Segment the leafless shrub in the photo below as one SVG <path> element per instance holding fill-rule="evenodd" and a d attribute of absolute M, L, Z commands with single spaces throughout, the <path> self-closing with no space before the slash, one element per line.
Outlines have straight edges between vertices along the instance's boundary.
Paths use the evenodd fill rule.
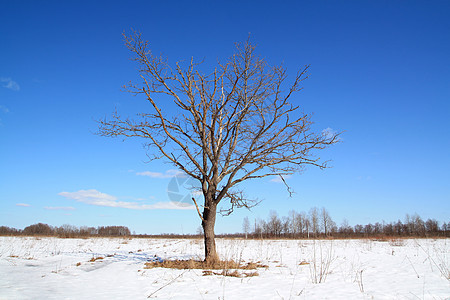
<path fill-rule="evenodd" d="M 313 251 L 311 261 L 309 265 L 310 269 L 310 274 L 312 283 L 316 284 L 321 283 L 326 281 L 327 275 L 331 273 L 330 269 L 331 265 L 336 259 L 333 249 L 332 245 L 332 241 L 329 242 L 329 247 L 323 247 L 324 242 L 313 240 Z M 318 244 L 318 247 L 315 245 Z"/>

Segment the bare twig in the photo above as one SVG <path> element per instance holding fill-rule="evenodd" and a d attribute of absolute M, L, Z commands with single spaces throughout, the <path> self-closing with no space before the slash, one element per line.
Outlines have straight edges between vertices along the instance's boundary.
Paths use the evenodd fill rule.
<path fill-rule="evenodd" d="M 180 274 L 169 282 L 159 288 L 153 292 L 148 296 L 146 297 L 149 298 L 150 298 L 159 291 L 176 281 L 177 279 L 183 276 L 186 272 L 190 271 L 189 269 L 185 271 Z"/>

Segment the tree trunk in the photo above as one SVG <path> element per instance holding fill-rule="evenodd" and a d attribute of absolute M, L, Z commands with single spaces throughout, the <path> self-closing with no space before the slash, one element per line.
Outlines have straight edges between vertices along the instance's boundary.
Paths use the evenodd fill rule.
<path fill-rule="evenodd" d="M 219 261 L 219 257 L 216 250 L 215 239 L 214 226 L 215 228 L 216 211 L 217 205 L 209 203 L 209 205 L 204 208 L 202 225 L 204 233 L 205 258 L 205 262 L 209 263 L 213 263 Z M 212 202 L 213 201 L 209 201 L 205 203 Z"/>

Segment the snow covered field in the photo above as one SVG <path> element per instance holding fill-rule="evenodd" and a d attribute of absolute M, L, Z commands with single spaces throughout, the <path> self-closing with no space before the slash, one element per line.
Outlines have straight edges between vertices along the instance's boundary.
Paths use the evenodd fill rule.
<path fill-rule="evenodd" d="M 239 240 L 217 239 L 220 258 L 244 262 L 261 262 L 269 267 L 257 269 L 259 276 L 240 278 L 217 275 L 203 276 L 203 270 L 144 269 L 144 263 L 155 256 L 165 259 L 202 259 L 203 248 L 201 240 L 96 238 L 84 239 L 37 238 L 31 237 L 0 237 L 0 299 L 145 299 L 149 296 L 160 299 L 450 299 L 449 263 L 450 251 L 448 239 L 433 240 L 429 239 L 386 241 L 358 240 L 309 241 L 301 240 Z"/>

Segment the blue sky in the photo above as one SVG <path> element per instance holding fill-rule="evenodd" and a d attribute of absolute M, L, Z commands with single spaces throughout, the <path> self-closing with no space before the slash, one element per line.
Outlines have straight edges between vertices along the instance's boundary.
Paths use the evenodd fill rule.
<path fill-rule="evenodd" d="M 323 171 L 311 168 L 287 179 L 295 193 L 291 198 L 282 184 L 266 179 L 246 183 L 242 186 L 247 194 L 264 201 L 251 211 L 239 210 L 229 217 L 218 217 L 216 233 L 241 231 L 243 218 L 266 218 L 272 209 L 285 216 L 289 210 L 308 211 L 312 206 L 326 207 L 338 225 L 345 217 L 352 224 L 402 219 L 406 213 L 449 222 L 450 211 L 450 1 L 134 1 L 2 1 L 0 12 L 0 224 L 20 228 L 40 221 L 55 226 L 64 224 L 96 226 L 103 225 L 124 225 L 139 233 L 194 233 L 200 224 L 196 211 L 170 205 L 167 189 L 175 168 L 163 161 L 146 163 L 147 158 L 139 140 L 109 139 L 95 135 L 98 119 L 110 115 L 116 107 L 122 115 L 130 115 L 147 109 L 145 100 L 122 92 L 120 87 L 137 77 L 136 69 L 122 40 L 122 32 L 137 28 L 151 44 L 152 52 L 165 54 L 171 62 L 192 58 L 205 59 L 205 68 L 232 54 L 235 42 L 244 41 L 250 32 L 260 54 L 273 64 L 284 63 L 292 76 L 302 65 L 311 64 L 310 78 L 304 82 L 304 90 L 294 98 L 306 113 L 314 113 L 315 130 L 331 129 L 344 132 L 341 143 L 320 153 L 321 158 L 332 160 L 333 168 Z"/>

